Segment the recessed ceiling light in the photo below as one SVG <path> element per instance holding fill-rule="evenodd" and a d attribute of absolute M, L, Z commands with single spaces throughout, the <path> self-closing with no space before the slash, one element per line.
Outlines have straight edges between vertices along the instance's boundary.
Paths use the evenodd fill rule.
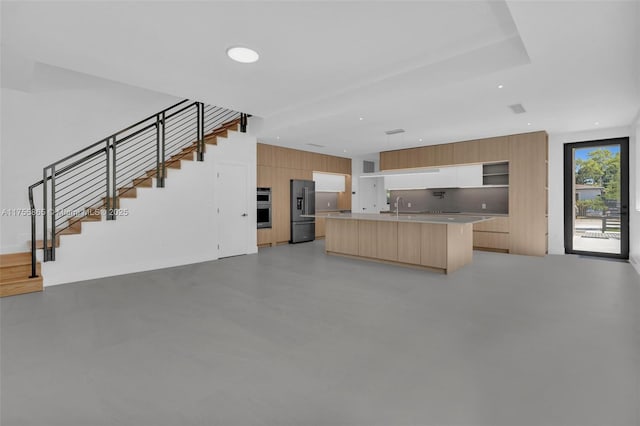
<path fill-rule="evenodd" d="M 345 149 L 344 148 L 343 153 L 346 153 L 348 151 Z"/>
<path fill-rule="evenodd" d="M 280 137 L 281 136 L 276 136 L 276 140 L 277 138 L 279 141 Z"/>
<path fill-rule="evenodd" d="M 501 84 L 500 83 L 497 87 L 499 88 L 497 89 L 502 89 L 504 86 Z"/>
<path fill-rule="evenodd" d="M 359 117 L 359 119 L 361 122 L 364 118 L 363 117 Z"/>
<path fill-rule="evenodd" d="M 598 124 L 599 126 L 599 122 L 598 122 L 593 123 L 597 126 Z"/>
<path fill-rule="evenodd" d="M 424 140 L 421 138 L 419 138 L 419 142 L 422 142 Z"/>
<path fill-rule="evenodd" d="M 228 48 L 226 52 L 229 57 L 235 61 L 243 63 L 254 63 L 259 59 L 259 55 L 256 51 L 249 48 L 238 46 Z"/>
<path fill-rule="evenodd" d="M 531 126 L 531 123 L 529 122 L 528 121 L 527 126 Z"/>

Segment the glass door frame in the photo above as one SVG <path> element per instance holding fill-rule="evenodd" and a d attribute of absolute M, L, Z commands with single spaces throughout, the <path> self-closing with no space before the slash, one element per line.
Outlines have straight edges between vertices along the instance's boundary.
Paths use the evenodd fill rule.
<path fill-rule="evenodd" d="M 629 259 L 629 137 L 622 137 L 564 144 L 564 231 L 565 253 L 620 259 Z M 573 250 L 575 208 L 574 179 L 575 168 L 574 159 L 574 149 L 578 149 L 619 144 L 620 148 L 620 220 L 621 224 L 620 235 L 620 253 L 611 253 Z"/>

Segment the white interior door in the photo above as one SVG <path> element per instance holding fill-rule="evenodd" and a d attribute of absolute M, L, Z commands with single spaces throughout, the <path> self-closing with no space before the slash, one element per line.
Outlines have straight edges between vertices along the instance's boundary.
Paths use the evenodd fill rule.
<path fill-rule="evenodd" d="M 246 165 L 220 163 L 218 169 L 216 190 L 218 195 L 218 216 L 219 258 L 246 254 L 248 250 L 248 233 L 251 228 L 255 233 L 255 224 L 249 224 L 248 199 L 248 184 L 247 180 L 248 170 Z"/>
<path fill-rule="evenodd" d="M 382 178 L 361 178 L 359 182 L 359 199 L 360 209 L 359 213 L 379 213 L 380 209 L 378 202 L 378 186 Z"/>

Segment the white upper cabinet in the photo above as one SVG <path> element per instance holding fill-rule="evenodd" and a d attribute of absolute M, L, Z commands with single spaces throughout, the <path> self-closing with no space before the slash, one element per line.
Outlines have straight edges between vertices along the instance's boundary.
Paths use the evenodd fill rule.
<path fill-rule="evenodd" d="M 476 164 L 472 165 L 455 167 L 457 170 L 457 183 L 456 187 L 479 187 L 483 185 L 483 168 L 482 164 Z"/>
<path fill-rule="evenodd" d="M 437 172 L 425 173 L 419 173 L 397 174 L 384 177 L 385 190 L 436 188 L 469 187 L 477 187 L 482 186 L 482 165 L 470 165 L 468 166 L 461 166 L 443 167 L 439 168 Z"/>
<path fill-rule="evenodd" d="M 315 192 L 345 192 L 345 176 L 338 174 L 332 174 L 313 172 L 313 179 L 315 182 Z"/>

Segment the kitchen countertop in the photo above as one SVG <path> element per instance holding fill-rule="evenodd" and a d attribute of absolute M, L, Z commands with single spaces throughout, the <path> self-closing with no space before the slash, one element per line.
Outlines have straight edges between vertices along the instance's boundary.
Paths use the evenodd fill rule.
<path fill-rule="evenodd" d="M 510 215 L 507 213 L 492 213 L 470 212 L 439 212 L 439 213 L 427 211 L 409 212 L 408 211 L 402 212 L 401 210 L 400 215 L 441 215 L 453 215 L 476 216 L 480 216 L 503 217 L 507 217 Z M 395 211 L 380 211 L 380 214 L 396 214 Z"/>
<path fill-rule="evenodd" d="M 314 215 L 302 215 L 302 217 L 314 217 L 338 219 L 367 220 L 373 221 L 396 222 L 425 223 L 434 223 L 441 224 L 445 223 L 460 224 L 467 224 L 487 221 L 493 219 L 495 215 L 486 215 L 440 214 L 379 214 L 357 213 L 319 212 Z"/>

